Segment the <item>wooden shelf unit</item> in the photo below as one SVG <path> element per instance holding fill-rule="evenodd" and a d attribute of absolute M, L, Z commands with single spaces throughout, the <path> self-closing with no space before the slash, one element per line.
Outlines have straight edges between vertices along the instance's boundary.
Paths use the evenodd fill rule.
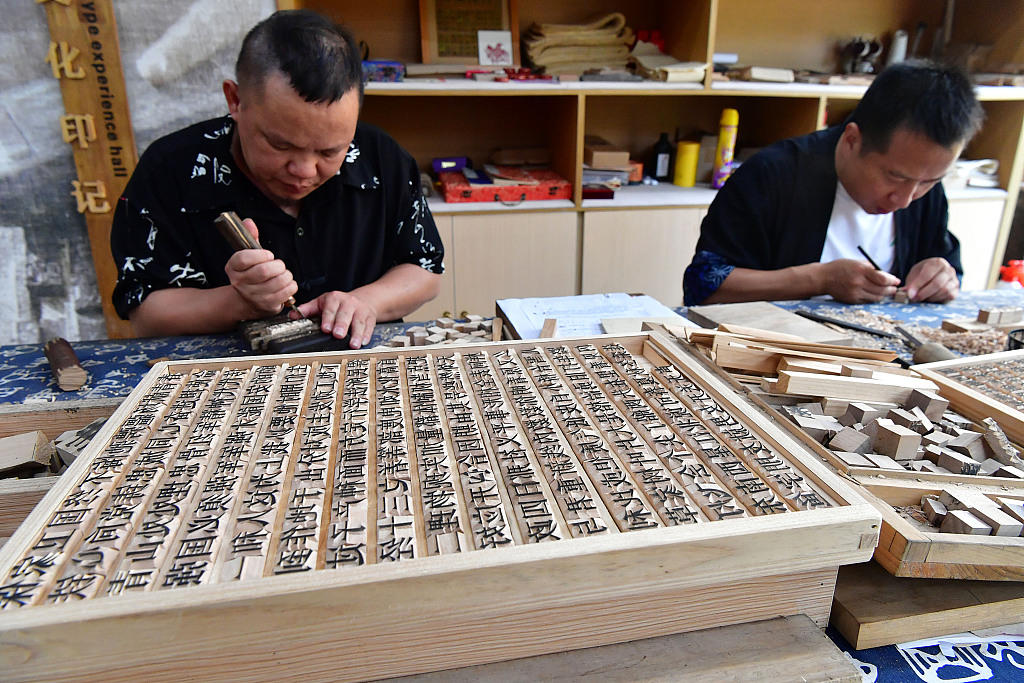
<path fill-rule="evenodd" d="M 573 183 L 572 202 L 538 206 L 536 211 L 576 212 L 580 254 L 587 239 L 587 217 L 594 210 L 621 209 L 623 232 L 642 227 L 645 208 L 706 208 L 714 194 L 706 188 L 646 193 L 620 191 L 614 200 L 583 202 L 581 186 L 584 135 L 595 134 L 629 150 L 633 158 L 646 161 L 661 131 L 686 136 L 716 131 L 722 108 L 735 107 L 740 113 L 738 148 L 757 147 L 841 122 L 861 97 L 865 87 L 712 82 L 710 73 L 703 83 L 495 83 L 407 81 L 395 84 L 369 84 L 362 117 L 385 128 L 427 169 L 433 157 L 463 155 L 482 163 L 494 148 L 505 146 L 548 146 L 554 169 Z M 521 34 L 533 23 L 580 23 L 609 12 L 622 12 L 632 30 L 660 29 L 668 52 L 682 61 L 711 62 L 714 52 L 736 52 L 743 64 L 835 71 L 837 44 L 860 34 L 878 35 L 887 48 L 893 32 L 902 28 L 913 37 L 918 21 L 926 24 L 917 53 L 927 56 L 948 4 L 927 0 L 848 0 L 824 4 L 800 0 L 639 0 L 627 3 L 598 0 L 582 5 L 561 0 L 511 0 Z M 983 87 L 978 89 L 987 117 L 984 128 L 963 154 L 965 158 L 993 158 L 999 161 L 999 187 L 1006 193 L 1000 209 L 983 214 L 1000 222 L 981 231 L 995 237 L 991 248 L 980 249 L 972 282 L 995 285 L 1024 171 L 1024 87 Z M 372 4 L 329 0 L 277 0 L 280 8 L 303 7 L 320 11 L 346 25 L 368 45 L 370 58 L 420 62 L 419 3 L 415 0 L 382 0 Z M 1024 0 L 980 0 L 955 5 L 950 42 L 992 45 L 987 64 L 1024 63 Z M 434 214 L 500 214 L 512 221 L 525 220 L 527 212 L 496 205 L 450 205 L 432 202 Z M 505 243 L 499 257 L 524 264 L 537 254 L 535 240 L 530 252 Z M 958 212 L 960 234 L 972 233 L 977 217 L 970 210 Z M 651 251 L 674 246 L 680 238 L 647 245 Z M 594 274 L 576 272 L 578 291 Z M 454 314 L 462 309 L 456 272 Z M 646 266 L 639 262 L 622 266 L 640 275 Z M 679 262 L 688 263 L 692 254 L 680 254 Z M 695 234 L 683 240 L 693 244 Z M 485 298 L 492 292 L 475 292 Z"/>

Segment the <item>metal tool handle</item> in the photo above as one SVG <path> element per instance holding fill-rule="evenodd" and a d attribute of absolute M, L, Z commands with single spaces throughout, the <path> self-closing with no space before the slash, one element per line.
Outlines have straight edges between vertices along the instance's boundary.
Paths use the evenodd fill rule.
<path fill-rule="evenodd" d="M 245 249 L 262 249 L 261 245 L 245 227 L 237 214 L 231 210 L 220 214 L 214 221 L 215 226 L 232 248 L 237 251 Z M 303 317 L 297 307 L 295 298 L 290 296 L 284 304 Z"/>
<path fill-rule="evenodd" d="M 257 249 L 261 248 L 260 244 L 245 227 L 236 213 L 231 210 L 220 214 L 214 221 L 215 226 L 231 247 L 237 251 L 244 249 Z"/>

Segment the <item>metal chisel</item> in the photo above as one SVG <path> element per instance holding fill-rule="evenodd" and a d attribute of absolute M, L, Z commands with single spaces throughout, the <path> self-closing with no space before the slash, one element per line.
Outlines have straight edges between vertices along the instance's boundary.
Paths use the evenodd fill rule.
<path fill-rule="evenodd" d="M 245 249 L 262 249 L 261 245 L 245 227 L 237 214 L 231 210 L 220 214 L 214 221 L 216 227 L 232 248 L 237 251 Z M 302 318 L 306 318 L 297 307 L 294 297 L 289 296 L 285 304 Z"/>

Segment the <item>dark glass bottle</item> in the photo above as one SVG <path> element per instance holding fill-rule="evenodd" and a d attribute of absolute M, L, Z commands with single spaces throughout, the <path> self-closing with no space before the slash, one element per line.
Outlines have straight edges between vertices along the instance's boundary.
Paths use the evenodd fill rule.
<path fill-rule="evenodd" d="M 649 175 L 659 181 L 663 181 L 667 182 L 671 180 L 672 168 L 673 146 L 668 138 L 668 133 L 663 132 L 653 148 L 652 161 Z"/>

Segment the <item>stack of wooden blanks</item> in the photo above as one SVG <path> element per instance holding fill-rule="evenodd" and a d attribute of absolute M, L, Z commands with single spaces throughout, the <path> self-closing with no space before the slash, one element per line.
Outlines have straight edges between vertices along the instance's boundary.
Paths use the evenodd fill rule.
<path fill-rule="evenodd" d="M 1019 623 L 1024 612 L 1024 582 L 945 579 L 902 578 L 891 575 L 875 562 L 840 567 L 830 623 L 855 649 L 864 649 L 944 636 L 954 632 L 974 631 Z"/>
<path fill-rule="evenodd" d="M 977 318 L 973 320 L 967 319 L 947 319 L 942 322 L 942 329 L 951 332 L 981 332 L 993 329 L 1004 330 L 1010 330 L 1024 327 L 1024 308 L 1012 306 L 980 309 Z"/>
<path fill-rule="evenodd" d="M 858 477 L 859 483 L 881 503 L 876 504 L 883 517 L 883 528 L 873 559 L 894 575 L 900 577 L 969 579 L 999 581 L 1024 581 L 1024 537 L 940 533 L 939 527 L 930 523 L 921 508 L 922 499 L 951 497 L 967 501 L 982 496 L 998 508 L 1001 499 L 1008 501 L 1024 501 L 1024 485 L 1010 481 L 999 486 L 915 481 L 886 477 Z"/>
<path fill-rule="evenodd" d="M 847 483 L 669 338 L 654 334 L 466 347 L 432 347 L 157 364 L 0 552 L 0 666 L 5 680 L 179 680 L 184 676 L 222 680 L 362 680 L 458 667 L 797 614 L 826 623 L 838 566 L 868 560 L 876 543 L 881 515 Z"/>

